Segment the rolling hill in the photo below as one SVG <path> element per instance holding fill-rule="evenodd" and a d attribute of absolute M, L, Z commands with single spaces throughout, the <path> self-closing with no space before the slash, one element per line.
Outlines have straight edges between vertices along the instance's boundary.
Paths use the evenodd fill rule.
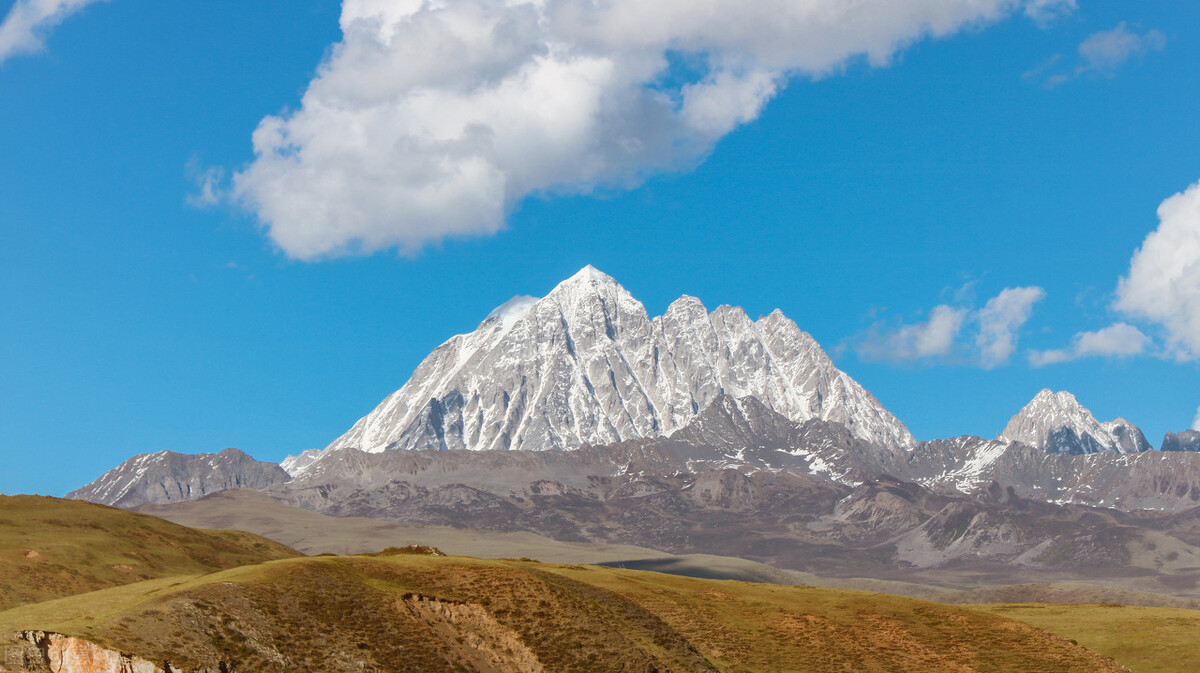
<path fill-rule="evenodd" d="M 90 503 L 46 497 L 22 495 L 0 497 L 0 609 L 52 599 L 153 578 L 204 573 L 258 562 L 300 556 L 298 552 L 278 543 L 241 531 L 191 529 L 154 517 Z"/>
<path fill-rule="evenodd" d="M 864 592 L 707 580 L 591 566 L 558 566 L 528 561 L 483 560 L 395 550 L 373 555 L 288 559 L 187 578 L 153 580 L 0 613 L 0 633 L 15 634 L 9 642 L 31 672 L 51 670 L 38 662 L 56 660 L 62 673 L 78 671 L 71 662 L 112 660 L 139 671 L 394 671 L 508 673 L 623 671 L 836 672 L 853 671 L 972 671 L 1119 672 L 1123 667 L 1105 657 L 1023 623 L 971 609 Z"/>

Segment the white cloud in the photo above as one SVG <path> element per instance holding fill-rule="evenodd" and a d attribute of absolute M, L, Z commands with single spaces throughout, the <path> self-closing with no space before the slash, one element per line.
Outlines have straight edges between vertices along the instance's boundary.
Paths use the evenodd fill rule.
<path fill-rule="evenodd" d="M 202 168 L 198 160 L 194 157 L 187 165 L 187 175 L 195 184 L 197 192 L 187 195 L 185 200 L 188 205 L 197 208 L 204 208 L 219 205 L 226 197 L 223 186 L 226 176 L 225 169 L 217 167 Z"/>
<path fill-rule="evenodd" d="M 1114 308 L 1120 312 L 1158 324 L 1165 329 L 1168 350 L 1180 360 L 1200 360 L 1200 182 L 1165 200 L 1158 208 L 1159 226 L 1133 255 L 1128 273 L 1119 282 Z"/>
<path fill-rule="evenodd" d="M 877 324 L 850 341 L 859 356 L 867 360 L 915 361 L 934 359 L 967 362 L 990 369 L 1008 362 L 1016 348 L 1020 329 L 1031 317 L 1033 305 L 1046 296 L 1041 287 L 1019 287 L 1006 289 L 988 301 L 981 310 L 940 305 L 931 310 L 928 321 L 889 329 Z"/>
<path fill-rule="evenodd" d="M 882 333 L 877 329 L 871 330 L 856 346 L 856 350 L 861 357 L 872 360 L 912 361 L 949 355 L 954 348 L 958 336 L 969 311 L 962 308 L 940 305 L 931 310 L 928 321 L 911 325 L 904 325 L 889 333 Z"/>
<path fill-rule="evenodd" d="M 1018 330 L 1030 319 L 1033 305 L 1045 298 L 1046 292 L 1041 287 L 1019 287 L 1006 289 L 990 300 L 978 314 L 980 329 L 976 339 L 976 345 L 979 350 L 980 364 L 985 368 L 991 368 L 1007 363 L 1015 350 L 1018 339 Z"/>
<path fill-rule="evenodd" d="M 686 168 L 702 160 L 723 135 L 755 118 L 790 76 L 827 76 L 857 57 L 875 65 L 888 64 L 897 51 L 921 38 L 943 36 L 1022 12 L 1036 18 L 1074 7 L 1073 0 L 764 0 L 748 3 L 732 0 L 344 0 L 341 19 L 343 36 L 310 84 L 297 110 L 265 118 L 253 136 L 255 160 L 231 178 L 232 199 L 258 216 L 284 253 L 302 260 L 395 247 L 408 254 L 446 237 L 488 234 L 502 228 L 506 215 L 528 194 L 576 193 L 633 186 L 650 174 Z"/>
<path fill-rule="evenodd" d="M 1078 58 L 1065 63 L 1062 54 L 1055 54 L 1022 75 L 1025 80 L 1041 80 L 1047 88 L 1054 88 L 1086 74 L 1112 76 L 1124 64 L 1131 59 L 1152 51 L 1161 51 L 1166 45 L 1166 36 L 1159 31 L 1151 29 L 1143 33 L 1129 30 L 1126 22 L 1121 22 L 1114 29 L 1092 33 L 1077 48 Z"/>
<path fill-rule="evenodd" d="M 1126 323 L 1117 323 L 1097 331 L 1079 333 L 1074 336 L 1070 348 L 1029 352 L 1029 360 L 1031 365 L 1038 367 L 1065 362 L 1085 357 L 1128 357 L 1144 353 L 1151 344 L 1151 340 L 1137 328 Z"/>
<path fill-rule="evenodd" d="M 1042 25 L 1047 25 L 1058 19 L 1071 13 L 1077 9 L 1076 0 L 1031 0 L 1026 4 L 1025 11 L 1027 16 Z"/>
<path fill-rule="evenodd" d="M 1084 40 L 1078 48 L 1078 52 L 1083 61 L 1076 73 L 1090 72 L 1111 73 L 1131 58 L 1152 51 L 1159 51 L 1165 47 L 1166 39 L 1162 33 L 1156 30 L 1150 30 L 1143 34 L 1128 30 L 1126 22 L 1121 22 L 1112 30 L 1094 33 Z"/>
<path fill-rule="evenodd" d="M 1192 429 L 1195 430 L 1200 431 L 1200 407 L 1198 407 L 1196 416 L 1194 420 L 1192 425 Z"/>
<path fill-rule="evenodd" d="M 16 0 L 0 25 L 0 63 L 15 55 L 40 51 L 44 46 L 45 35 L 52 28 L 61 23 L 64 19 L 98 0 Z"/>

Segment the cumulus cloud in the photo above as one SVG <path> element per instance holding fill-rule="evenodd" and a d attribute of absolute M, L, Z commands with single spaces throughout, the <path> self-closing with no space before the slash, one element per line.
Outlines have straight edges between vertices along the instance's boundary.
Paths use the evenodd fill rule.
<path fill-rule="evenodd" d="M 1007 363 L 1016 348 L 1020 330 L 1031 316 L 1033 305 L 1046 296 L 1041 287 L 1018 287 L 1006 289 L 988 301 L 982 309 L 941 305 L 933 308 L 927 321 L 890 328 L 878 324 L 853 339 L 853 347 L 860 357 L 869 360 L 911 361 L 938 359 L 970 363 L 990 369 Z"/>
<path fill-rule="evenodd" d="M 1198 407 L 1196 416 L 1194 420 L 1192 425 L 1192 429 L 1195 430 L 1200 431 L 1200 407 Z"/>
<path fill-rule="evenodd" d="M 309 259 L 395 247 L 408 254 L 449 236 L 484 235 L 502 228 L 507 214 L 528 194 L 587 193 L 636 185 L 648 175 L 696 166 L 724 134 L 754 119 L 790 77 L 831 75 L 856 58 L 884 66 L 906 45 L 1023 13 L 1037 19 L 1073 8 L 1074 0 L 763 0 L 752 3 L 727 0 L 343 0 L 342 37 L 311 82 L 298 109 L 264 118 L 253 135 L 254 161 L 231 177 L 231 199 L 255 214 L 281 249 L 292 258 Z"/>
<path fill-rule="evenodd" d="M 985 368 L 991 368 L 1007 363 L 1016 348 L 1019 329 L 1031 318 L 1033 305 L 1045 298 L 1046 292 L 1041 287 L 1019 287 L 1004 289 L 1000 294 L 988 301 L 984 308 L 979 311 L 978 317 L 980 328 L 975 341 L 980 353 L 980 364 Z"/>
<path fill-rule="evenodd" d="M 1128 273 L 1120 279 L 1113 308 L 1127 315 L 1155 323 L 1164 329 L 1168 351 L 1181 360 L 1200 360 L 1200 182 L 1165 200 L 1158 208 L 1159 226 L 1133 255 Z"/>
<path fill-rule="evenodd" d="M 48 31 L 59 24 L 69 16 L 98 0 L 16 0 L 0 25 L 0 64 L 15 55 L 40 51 L 44 46 L 44 40 Z"/>
<path fill-rule="evenodd" d="M 1151 345 L 1151 340 L 1136 327 L 1123 322 L 1092 332 L 1082 332 L 1075 335 L 1069 348 L 1029 352 L 1029 360 L 1031 365 L 1038 367 L 1065 362 L 1086 357 L 1128 357 L 1144 353 Z"/>

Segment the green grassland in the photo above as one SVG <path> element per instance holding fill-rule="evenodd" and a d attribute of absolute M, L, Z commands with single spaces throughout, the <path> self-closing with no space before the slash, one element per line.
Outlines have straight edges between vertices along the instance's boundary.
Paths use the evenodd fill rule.
<path fill-rule="evenodd" d="M 456 671 L 726 671 L 731 673 L 939 671 L 1122 671 L 1115 662 L 1029 625 L 979 610 L 865 592 L 700 579 L 620 569 L 439 556 L 386 554 L 282 560 L 200 576 L 155 580 L 0 612 L 0 634 L 32 628 L 76 635 L 114 649 L 190 668 L 236 661 L 235 670 L 336 672 L 353 670 Z"/>
<path fill-rule="evenodd" d="M 1075 605 L 1022 603 L 972 606 L 980 611 L 1021 621 L 1046 631 L 1068 638 L 1093 651 L 1112 658 L 1138 673 L 1176 673 L 1200 671 L 1200 611 L 1172 608 L 1126 606 L 1113 604 L 1089 604 Z"/>
<path fill-rule="evenodd" d="M 149 516 L 83 502 L 36 496 L 0 496 L 0 609 L 161 577 L 209 572 L 257 562 L 299 556 L 298 552 L 266 539 L 240 531 L 206 531 L 192 529 Z"/>

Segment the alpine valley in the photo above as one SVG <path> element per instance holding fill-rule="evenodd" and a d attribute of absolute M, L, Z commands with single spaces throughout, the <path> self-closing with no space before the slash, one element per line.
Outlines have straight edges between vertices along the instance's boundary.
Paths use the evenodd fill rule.
<path fill-rule="evenodd" d="M 614 279 L 588 266 L 539 299 L 520 296 L 491 312 L 472 333 L 452 337 L 426 357 L 406 383 L 324 449 L 304 451 L 276 466 L 231 448 L 217 454 L 181 455 L 166 451 L 136 456 L 68 497 L 149 513 L 187 525 L 238 528 L 311 552 L 326 551 L 286 517 L 264 514 L 289 508 L 308 517 L 409 527 L 414 542 L 452 530 L 530 536 L 553 561 L 563 544 L 609 550 L 592 560 L 704 576 L 746 578 L 744 564 L 758 564 L 776 581 L 870 588 L 949 600 L 963 592 L 1005 586 L 1056 583 L 1082 581 L 1147 603 L 1200 600 L 1200 446 L 1195 432 L 1169 433 L 1158 452 L 1135 425 L 1121 418 L 1101 423 L 1071 393 L 1042 390 L 992 439 L 968 436 L 921 442 L 869 392 L 838 368 L 815 340 L 779 311 L 752 320 L 740 307 L 722 306 L 710 311 L 693 297 L 682 296 L 656 318 Z M 487 534 L 459 550 L 482 556 Z M 732 564 L 697 562 L 712 557 L 738 560 Z"/>

